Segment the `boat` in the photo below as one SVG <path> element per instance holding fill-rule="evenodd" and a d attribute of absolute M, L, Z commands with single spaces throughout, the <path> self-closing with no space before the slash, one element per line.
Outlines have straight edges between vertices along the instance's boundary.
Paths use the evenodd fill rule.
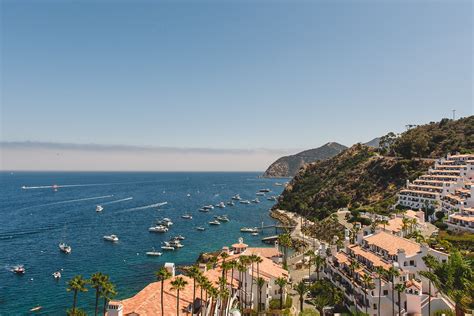
<path fill-rule="evenodd" d="M 254 199 L 250 202 L 255 203 L 257 204 L 260 203 L 260 200 L 257 198 Z"/>
<path fill-rule="evenodd" d="M 146 255 L 149 256 L 161 256 L 162 254 L 163 253 L 156 251 L 153 247 L 152 251 L 150 251 L 146 252 Z"/>
<path fill-rule="evenodd" d="M 195 230 L 201 231 L 205 231 L 205 227 L 200 226 L 195 228 L 197 229 Z"/>
<path fill-rule="evenodd" d="M 52 273 L 52 276 L 57 280 L 61 278 L 61 272 L 59 271 L 55 271 L 57 272 Z"/>
<path fill-rule="evenodd" d="M 239 194 L 237 194 L 233 196 L 232 199 L 233 200 L 241 200 L 241 198 Z"/>
<path fill-rule="evenodd" d="M 167 250 L 171 250 L 171 251 L 175 250 L 175 248 L 171 246 L 169 242 L 163 242 L 164 245 L 160 247 L 162 248 L 160 249 Z"/>
<path fill-rule="evenodd" d="M 162 226 L 169 227 L 174 224 L 173 223 L 169 218 L 163 218 L 162 220 L 158 220 L 157 223 L 158 226 Z"/>
<path fill-rule="evenodd" d="M 210 210 L 215 208 L 214 207 L 213 205 L 208 205 L 201 207 L 206 210 Z"/>
<path fill-rule="evenodd" d="M 202 208 L 197 211 L 201 212 L 209 212 L 209 209 L 206 209 Z"/>
<path fill-rule="evenodd" d="M 183 219 L 192 219 L 192 215 L 189 214 L 185 214 L 181 216 Z"/>
<path fill-rule="evenodd" d="M 185 240 L 185 237 L 181 235 L 178 235 L 176 236 L 172 239 L 181 240 Z"/>
<path fill-rule="evenodd" d="M 216 219 L 221 222 L 229 222 L 229 218 L 225 215 L 221 215 L 223 216 L 217 216 Z"/>
<path fill-rule="evenodd" d="M 170 240 L 169 243 L 170 246 L 176 248 L 181 248 L 185 246 L 181 244 L 179 240 L 173 239 L 174 240 Z"/>
<path fill-rule="evenodd" d="M 250 201 L 248 200 L 240 200 L 239 203 L 244 204 L 250 204 Z"/>
<path fill-rule="evenodd" d="M 277 201 L 277 197 L 275 196 L 270 196 L 272 197 L 268 197 L 267 200 L 272 201 Z"/>
<path fill-rule="evenodd" d="M 257 192 L 256 195 L 259 196 L 265 196 L 265 193 L 263 192 Z"/>
<path fill-rule="evenodd" d="M 65 243 L 62 242 L 58 244 L 60 251 L 64 252 L 63 253 L 69 254 L 73 251 L 72 250 L 71 246 L 70 246 Z"/>
<path fill-rule="evenodd" d="M 113 235 L 107 235 L 103 236 L 103 239 L 107 241 L 116 242 L 120 241 L 119 240 L 119 239 L 116 235 L 112 234 Z"/>
<path fill-rule="evenodd" d="M 190 195 L 188 192 L 187 197 L 191 197 L 191 193 Z"/>
<path fill-rule="evenodd" d="M 23 265 L 17 265 L 13 267 L 11 271 L 17 274 L 21 275 L 25 273 L 26 271 Z"/>
<path fill-rule="evenodd" d="M 228 203 L 227 201 L 227 205 L 232 206 L 236 205 L 235 204 L 233 201 L 229 201 Z"/>
<path fill-rule="evenodd" d="M 42 306 L 37 306 L 32 308 L 28 311 L 32 312 L 36 312 L 41 310 L 42 308 Z"/>
<path fill-rule="evenodd" d="M 101 212 L 103 209 L 104 208 L 100 205 L 97 205 L 96 208 L 96 212 Z"/>
<path fill-rule="evenodd" d="M 149 232 L 153 232 L 162 233 L 168 232 L 168 227 L 162 225 L 159 225 L 151 227 L 147 230 L 149 230 Z"/>
<path fill-rule="evenodd" d="M 243 227 L 239 230 L 242 232 L 244 232 L 253 233 L 258 232 L 258 228 L 256 227 L 251 228 L 247 227 Z"/>
<path fill-rule="evenodd" d="M 283 184 L 278 182 L 277 182 L 273 185 L 278 186 L 283 186 Z"/>
<path fill-rule="evenodd" d="M 272 191 L 271 190 L 267 188 L 263 189 L 260 189 L 259 192 L 267 193 Z"/>
<path fill-rule="evenodd" d="M 220 202 L 220 203 L 216 205 L 216 207 L 221 208 L 225 208 L 226 207 L 224 202 Z"/>
<path fill-rule="evenodd" d="M 253 236 L 257 236 L 260 234 L 257 232 L 255 232 L 250 234 Z"/>
<path fill-rule="evenodd" d="M 209 224 L 212 225 L 220 225 L 221 223 L 217 220 L 212 220 L 214 221 L 210 221 Z"/>

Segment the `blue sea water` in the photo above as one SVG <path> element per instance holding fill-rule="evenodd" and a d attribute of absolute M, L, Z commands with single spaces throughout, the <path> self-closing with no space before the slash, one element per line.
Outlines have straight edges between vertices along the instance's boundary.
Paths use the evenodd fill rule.
<path fill-rule="evenodd" d="M 0 315 L 26 315 L 31 308 L 39 305 L 44 308 L 36 314 L 51 315 L 64 315 L 66 310 L 72 303 L 72 294 L 66 291 L 66 282 L 77 273 L 87 277 L 98 271 L 109 274 L 118 289 L 118 298 L 130 297 L 154 279 L 154 273 L 164 262 L 174 262 L 179 265 L 192 264 L 201 252 L 212 251 L 235 242 L 241 235 L 249 245 L 262 246 L 261 238 L 276 233 L 271 229 L 257 237 L 240 233 L 240 227 L 275 223 L 268 215 L 268 211 L 274 203 L 261 196 L 261 204 L 239 205 L 222 209 L 216 208 L 208 213 L 197 212 L 201 206 L 230 200 L 232 196 L 238 193 L 245 199 L 253 199 L 258 189 L 270 188 L 275 196 L 281 193 L 281 187 L 275 186 L 274 180 L 259 178 L 257 173 L 70 173 L 62 172 L 10 173 L 2 172 L 0 179 Z M 184 248 L 171 252 L 166 252 L 160 257 L 147 257 L 145 253 L 176 234 L 185 235 Z M 148 229 L 156 220 L 164 217 L 172 218 L 174 224 L 169 232 L 164 234 L 149 233 Z M 89 311 L 93 308 L 93 292 L 79 295 L 79 306 Z M 218 226 L 210 226 L 206 224 L 217 214 L 227 214 L 231 221 Z M 40 186 L 53 184 L 78 186 L 60 187 L 56 193 L 50 188 L 23 190 L 22 186 Z M 58 245 L 63 240 L 72 246 L 72 254 L 68 255 L 59 252 Z M 26 269 L 25 275 L 20 276 L 10 272 L 11 266 L 22 263 Z M 104 241 L 102 236 L 115 233 L 121 240 L 115 244 Z M 61 269 L 63 277 L 58 281 L 53 280 L 52 273 Z M 182 219 L 181 215 L 187 212 L 193 215 L 193 220 Z M 147 206 L 166 201 L 167 205 L 157 208 Z M 100 214 L 95 211 L 96 204 L 104 205 L 104 209 Z M 203 232 L 196 231 L 195 226 L 204 226 L 208 229 Z M 115 203 L 106 203 L 129 197 L 133 199 Z"/>

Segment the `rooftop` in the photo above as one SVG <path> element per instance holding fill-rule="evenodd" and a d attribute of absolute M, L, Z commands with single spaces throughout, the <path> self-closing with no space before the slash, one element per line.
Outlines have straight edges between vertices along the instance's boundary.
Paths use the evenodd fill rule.
<path fill-rule="evenodd" d="M 399 249 L 403 249 L 406 255 L 410 256 L 414 255 L 420 251 L 420 245 L 413 241 L 403 238 L 397 236 L 383 231 L 368 236 L 363 239 L 370 245 L 373 245 L 387 251 L 391 255 L 396 255 L 398 250 Z"/>

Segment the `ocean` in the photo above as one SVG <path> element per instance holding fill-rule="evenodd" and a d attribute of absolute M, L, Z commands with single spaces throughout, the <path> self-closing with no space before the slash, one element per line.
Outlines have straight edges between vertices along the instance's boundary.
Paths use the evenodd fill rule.
<path fill-rule="evenodd" d="M 260 239 L 275 234 L 275 229 L 268 229 L 258 236 L 241 233 L 240 228 L 244 226 L 258 226 L 275 224 L 267 213 L 274 203 L 260 196 L 261 203 L 245 205 L 237 203 L 234 207 L 215 208 L 208 213 L 198 212 L 199 207 L 228 201 L 237 193 L 244 199 L 255 199 L 257 190 L 267 188 L 273 191 L 266 196 L 280 194 L 283 187 L 274 185 L 279 180 L 259 178 L 259 173 L 192 173 L 46 172 L 1 172 L 0 180 L 0 315 L 26 315 L 34 306 L 42 306 L 41 311 L 35 314 L 50 315 L 64 315 L 66 309 L 72 305 L 73 295 L 66 291 L 67 281 L 78 274 L 88 277 L 98 271 L 108 274 L 118 290 L 118 299 L 133 295 L 154 279 L 154 272 L 166 262 L 173 262 L 179 265 L 193 264 L 201 252 L 213 251 L 235 242 L 241 236 L 246 243 L 253 246 L 264 246 Z M 178 234 L 185 236 L 184 248 L 171 252 L 166 252 L 160 257 L 147 257 L 144 252 L 160 248 L 162 242 Z M 157 219 L 165 217 L 170 218 L 174 223 L 169 232 L 163 234 L 147 232 Z M 79 295 L 78 306 L 88 311 L 93 310 L 94 294 L 91 290 Z M 215 215 L 227 214 L 231 221 L 214 227 L 207 224 Z M 59 251 L 58 242 L 65 242 L 72 246 L 72 253 L 67 255 Z M 24 275 L 17 275 L 11 272 L 11 267 L 22 263 L 27 271 Z M 116 244 L 104 241 L 103 235 L 116 234 L 120 240 Z M 62 278 L 57 281 L 52 277 L 52 272 L 62 270 Z M 187 213 L 192 214 L 193 220 L 182 219 L 181 215 Z M 195 226 L 205 226 L 207 231 L 197 231 Z M 103 212 L 95 212 L 98 204 L 103 206 Z M 160 208 L 153 205 L 164 202 L 168 203 Z M 55 184 L 59 186 L 56 192 L 50 187 Z M 23 185 L 36 188 L 22 189 Z"/>

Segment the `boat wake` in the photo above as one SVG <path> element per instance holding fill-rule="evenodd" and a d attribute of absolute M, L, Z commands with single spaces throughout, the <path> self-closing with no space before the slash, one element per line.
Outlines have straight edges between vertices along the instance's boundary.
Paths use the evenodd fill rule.
<path fill-rule="evenodd" d="M 155 181 L 138 181 L 136 182 L 124 182 L 106 183 L 86 184 L 81 184 L 61 185 L 53 185 L 33 186 L 24 186 L 20 187 L 24 190 L 39 189 L 52 189 L 77 187 L 81 187 L 102 186 L 116 185 L 129 184 L 151 183 L 157 182 Z"/>
<path fill-rule="evenodd" d="M 168 204 L 168 202 L 159 202 L 161 203 L 157 203 L 143 206 L 127 209 L 122 211 L 116 212 L 116 214 L 123 213 L 127 212 L 134 211 L 142 210 L 152 208 L 158 208 L 160 207 Z"/>
<path fill-rule="evenodd" d="M 103 203 L 100 204 L 102 205 L 107 205 L 121 202 L 131 200 L 133 199 L 133 197 L 129 197 L 127 198 L 121 199 L 107 202 Z"/>
<path fill-rule="evenodd" d="M 79 199 L 67 200 L 62 201 L 54 202 L 43 204 L 30 206 L 18 209 L 18 211 L 28 209 L 39 207 L 49 206 L 54 205 L 70 203 L 85 201 L 92 200 L 108 198 L 113 197 L 113 195 L 104 195 L 106 196 L 102 196 L 83 198 Z"/>

